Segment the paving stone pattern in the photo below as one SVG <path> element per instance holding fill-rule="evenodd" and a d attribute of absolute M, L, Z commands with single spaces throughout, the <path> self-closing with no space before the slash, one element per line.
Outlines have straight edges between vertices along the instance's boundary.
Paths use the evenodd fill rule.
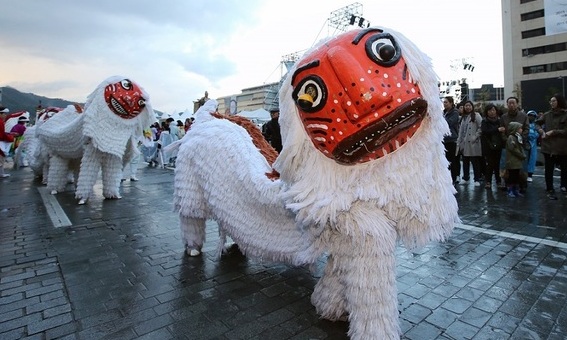
<path fill-rule="evenodd" d="M 73 225 L 66 228 L 53 228 L 37 189 L 40 185 L 27 168 L 11 171 L 12 177 L 0 181 L 0 339 L 333 339 L 347 339 L 348 323 L 320 320 L 310 302 L 310 296 L 325 263 L 324 258 L 311 270 L 249 259 L 233 249 L 219 260 L 213 256 L 218 238 L 216 224 L 210 220 L 203 256 L 192 258 L 184 256 L 176 214 L 172 212 L 173 170 L 142 167 L 139 174 L 140 181 L 122 183 L 123 200 L 102 200 L 100 182 L 95 189 L 96 196 L 84 206 L 76 206 L 71 185 L 56 197 Z M 399 247 L 397 275 L 400 319 L 404 339 L 567 339 L 567 244 L 566 196 L 560 196 L 557 202 L 545 198 L 542 169 L 538 173 L 524 198 L 507 198 L 504 192 L 471 186 L 458 186 L 458 197 L 463 223 L 446 242 L 433 244 L 413 253 Z"/>

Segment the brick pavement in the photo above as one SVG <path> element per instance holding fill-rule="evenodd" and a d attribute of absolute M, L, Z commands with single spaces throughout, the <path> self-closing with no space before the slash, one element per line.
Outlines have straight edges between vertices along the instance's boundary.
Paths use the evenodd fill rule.
<path fill-rule="evenodd" d="M 248 259 L 234 252 L 218 260 L 211 256 L 218 238 L 214 222 L 210 222 L 203 256 L 195 258 L 184 256 L 175 213 L 171 212 L 173 171 L 145 167 L 140 170 L 140 182 L 123 182 L 123 200 L 103 201 L 99 183 L 96 189 L 97 196 L 83 206 L 75 205 L 72 189 L 57 195 L 57 200 L 73 225 L 56 229 L 50 220 L 30 170 L 26 168 L 11 172 L 12 177 L 0 181 L 0 339 L 285 339 L 346 339 L 347 323 L 319 320 L 308 299 L 324 264 L 324 259 L 311 272 L 306 269 Z M 463 223 L 446 243 L 431 245 L 412 254 L 398 247 L 398 283 L 400 320 L 405 339 L 567 339 L 567 224 L 565 211 L 567 196 L 552 202 L 545 198 L 542 177 L 536 177 L 525 198 L 508 199 L 502 191 L 460 185 L 458 195 Z"/>

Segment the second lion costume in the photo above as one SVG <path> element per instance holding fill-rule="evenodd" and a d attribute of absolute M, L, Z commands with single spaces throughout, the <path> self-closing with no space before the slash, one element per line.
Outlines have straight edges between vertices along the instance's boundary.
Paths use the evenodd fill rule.
<path fill-rule="evenodd" d="M 93 187 L 101 170 L 102 174 L 103 196 L 108 199 L 120 198 L 119 188 L 123 166 L 138 152 L 136 146 L 138 136 L 142 136 L 144 128 L 148 127 L 154 119 L 154 113 L 149 101 L 149 95 L 136 83 L 125 77 L 115 76 L 106 79 L 89 95 L 85 104 L 84 112 L 79 112 L 71 106 L 59 113 L 39 127 L 37 133 L 39 139 L 48 147 L 50 156 L 48 180 L 48 186 L 54 194 L 63 189 L 65 179 L 60 176 L 67 176 L 69 163 L 73 169 L 80 166 L 75 195 L 80 204 L 84 204 L 92 194 Z"/>

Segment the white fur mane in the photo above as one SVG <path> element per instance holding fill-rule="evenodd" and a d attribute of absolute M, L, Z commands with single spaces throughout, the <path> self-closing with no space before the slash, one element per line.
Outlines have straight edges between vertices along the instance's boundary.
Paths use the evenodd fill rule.
<path fill-rule="evenodd" d="M 399 33 L 388 29 L 383 29 L 393 35 L 400 46 L 412 79 L 419 84 L 423 97 L 428 103 L 428 114 L 415 134 L 407 143 L 391 154 L 371 162 L 349 166 L 341 165 L 328 158 L 315 148 L 304 129 L 292 98 L 291 76 L 296 68 L 290 70 L 280 92 L 280 121 L 283 149 L 274 166 L 286 184 L 283 195 L 288 207 L 297 214 L 297 221 L 304 227 L 316 225 L 320 227 L 328 226 L 347 229 L 353 226 L 343 226 L 338 223 L 338 216 L 349 211 L 356 201 L 370 201 L 379 209 L 384 211 L 387 217 L 395 223 L 399 236 L 407 247 L 421 246 L 432 240 L 442 240 L 449 234 L 458 218 L 456 201 L 442 141 L 443 135 L 450 132 L 443 116 L 437 88 L 438 79 L 432 68 L 431 60 L 410 41 Z M 351 230 L 339 230 L 347 235 Z M 311 232 L 318 233 L 318 229 L 311 228 Z M 364 233 L 374 233 L 371 229 Z M 301 60 L 295 66 L 301 65 Z"/>

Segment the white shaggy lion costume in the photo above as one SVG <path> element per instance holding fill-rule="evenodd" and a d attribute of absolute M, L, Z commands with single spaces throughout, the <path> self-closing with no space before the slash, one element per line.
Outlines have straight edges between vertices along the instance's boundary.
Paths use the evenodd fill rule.
<path fill-rule="evenodd" d="M 437 88 L 437 80 L 429 58 L 401 34 L 382 27 L 352 30 L 323 42 L 305 54 L 290 71 L 280 91 L 280 119 L 283 149 L 272 167 L 281 175 L 268 189 L 262 176 L 270 168 L 259 159 L 259 154 L 244 134 L 229 129 L 227 120 L 218 119 L 218 129 L 204 129 L 206 123 L 196 121 L 180 150 L 176 172 L 175 207 L 180 213 L 184 242 L 190 247 L 199 247 L 204 237 L 204 218 L 217 218 L 221 229 L 237 236 L 237 243 L 246 242 L 245 250 L 277 254 L 279 245 L 287 246 L 289 242 L 273 236 L 284 230 L 295 238 L 290 222 L 281 217 L 293 212 L 295 222 L 312 248 L 300 244 L 311 260 L 313 254 L 327 253 L 328 258 L 324 274 L 315 287 L 311 301 L 324 319 L 336 320 L 348 317 L 350 324 L 348 335 L 354 339 L 400 339 L 397 304 L 395 247 L 399 239 L 409 248 L 422 246 L 431 241 L 445 239 L 459 220 L 457 205 L 442 141 L 449 130 L 443 116 Z M 240 138 L 240 142 L 226 140 Z"/>
<path fill-rule="evenodd" d="M 41 178 L 43 184 L 47 184 L 47 176 L 49 168 L 49 154 L 47 149 L 40 140 L 37 133 L 41 125 L 54 115 L 64 109 L 56 107 L 48 107 L 37 113 L 36 121 L 35 125 L 27 128 L 24 135 L 24 140 L 23 144 L 25 145 L 26 155 L 30 167 L 33 171 L 36 178 Z"/>
<path fill-rule="evenodd" d="M 119 76 L 113 76 L 104 81 L 88 96 L 83 113 L 70 117 L 71 113 L 60 112 L 44 124 L 39 129 L 41 137 L 49 147 L 51 156 L 55 155 L 67 162 L 80 160 L 80 167 L 75 195 L 80 204 L 84 204 L 91 195 L 100 170 L 102 171 L 103 196 L 108 199 L 116 199 L 121 198 L 119 188 L 123 165 L 128 163 L 137 152 L 136 143 L 138 137 L 142 136 L 144 128 L 149 126 L 153 119 L 154 114 L 149 101 L 149 95 L 138 85 L 127 78 Z M 49 167 L 48 186 L 54 194 L 61 189 L 61 176 L 55 184 L 50 184 L 51 180 L 52 167 L 56 168 L 59 175 L 68 164 L 62 165 L 56 160 L 54 165 L 52 156 Z M 67 118 L 66 124 L 59 123 Z"/>
<path fill-rule="evenodd" d="M 83 154 L 83 147 L 85 139 L 82 133 L 82 126 L 84 119 L 82 112 L 82 108 L 78 105 L 69 105 L 52 117 L 45 121 L 37 124 L 35 134 L 38 146 L 33 152 L 32 169 L 38 169 L 44 165 L 47 165 L 47 170 L 44 174 L 48 190 L 53 194 L 63 191 L 68 181 L 69 173 L 73 173 L 75 182 L 76 183 L 79 171 L 80 161 Z"/>
<path fill-rule="evenodd" d="M 226 119 L 219 119 L 212 116 L 217 108 L 217 102 L 210 98 L 195 114 L 195 121 L 184 137 L 167 148 L 166 153 L 179 147 L 175 171 L 174 207 L 180 216 L 180 226 L 184 243 L 188 254 L 194 256 L 199 254 L 205 240 L 205 221 L 212 218 L 218 222 L 221 239 L 217 255 L 223 251 L 227 235 L 233 239 L 244 253 L 267 260 L 276 261 L 284 261 L 299 265 L 312 262 L 316 259 L 308 241 L 296 226 L 294 214 L 285 207 L 278 195 L 282 190 L 283 182 L 270 180 L 265 173 L 273 171 L 265 157 L 253 143 L 250 135 L 244 128 Z M 260 137 L 262 133 L 254 126 Z"/>

